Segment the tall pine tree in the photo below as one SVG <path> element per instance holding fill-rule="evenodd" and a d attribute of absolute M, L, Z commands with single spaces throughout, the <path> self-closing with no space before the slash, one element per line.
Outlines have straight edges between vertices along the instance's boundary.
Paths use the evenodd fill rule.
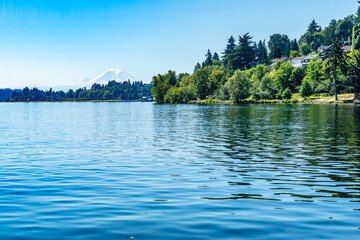
<path fill-rule="evenodd" d="M 239 36 L 239 43 L 235 50 L 235 52 L 231 57 L 230 61 L 233 70 L 239 69 L 243 70 L 248 68 L 251 62 L 254 60 L 255 56 L 255 50 L 253 44 L 252 40 L 251 42 L 252 37 L 247 33 L 242 36 Z"/>
<path fill-rule="evenodd" d="M 223 54 L 223 65 L 226 66 L 230 63 L 230 59 L 233 54 L 234 54 L 236 46 L 234 37 L 232 35 L 228 40 L 228 42 L 226 48 L 222 54 Z"/>
<path fill-rule="evenodd" d="M 213 58 L 211 59 L 218 61 L 219 59 L 220 61 L 219 56 L 216 51 L 213 55 Z"/>
<path fill-rule="evenodd" d="M 210 49 L 209 49 L 206 55 L 205 54 L 206 58 L 206 61 L 205 59 L 204 65 L 207 66 L 212 65 L 213 61 L 212 59 L 213 59 Z"/>
<path fill-rule="evenodd" d="M 314 18 L 311 23 L 310 23 L 308 27 L 308 31 L 310 34 L 314 34 L 314 33 L 322 31 L 321 30 L 321 28 L 316 22 Z"/>
<path fill-rule="evenodd" d="M 261 60 L 262 63 L 266 62 L 266 61 L 268 57 L 268 51 L 267 51 L 265 39 L 263 40 L 265 41 L 262 41 L 260 40 L 257 45 L 256 53 L 256 57 Z"/>
<path fill-rule="evenodd" d="M 295 39 L 291 41 L 290 46 L 290 50 L 295 51 L 299 51 L 299 47 L 296 39 Z"/>

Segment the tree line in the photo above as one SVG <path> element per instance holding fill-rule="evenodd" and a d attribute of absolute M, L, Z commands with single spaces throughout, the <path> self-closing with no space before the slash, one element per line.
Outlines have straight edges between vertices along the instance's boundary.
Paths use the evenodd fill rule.
<path fill-rule="evenodd" d="M 94 83 L 90 89 L 86 89 L 86 87 L 75 90 L 70 89 L 66 92 L 62 91 L 54 91 L 50 88 L 49 90 L 45 91 L 34 88 L 30 89 L 26 87 L 21 90 L 14 90 L 11 97 L 6 99 L 7 102 L 32 101 L 78 101 L 101 100 L 110 100 L 133 101 L 141 100 L 143 99 L 148 100 L 152 98 L 151 90 L 152 86 L 151 84 L 145 84 L 141 81 L 131 82 L 130 81 L 118 82 L 112 80 L 105 85 Z"/>
<path fill-rule="evenodd" d="M 8 88 L 2 88 L 4 89 L 0 89 L 0 102 L 3 102 L 8 98 L 12 96 L 13 90 Z"/>
<path fill-rule="evenodd" d="M 286 34 L 272 34 L 267 43 L 265 39 L 255 43 L 249 32 L 238 37 L 238 42 L 232 35 L 229 39 L 221 56 L 208 50 L 202 63 L 197 63 L 192 74 L 182 73 L 177 75 L 173 70 L 165 74 L 159 74 L 152 79 L 153 87 L 152 91 L 157 103 L 186 103 L 192 100 L 211 98 L 223 100 L 234 100 L 238 102 L 251 96 L 255 99 L 290 99 L 294 93 L 298 93 L 305 98 L 317 93 L 325 93 L 335 95 L 337 100 L 337 93 L 355 93 L 355 97 L 359 98 L 360 86 L 360 57 L 359 53 L 360 45 L 360 5 L 356 13 L 339 20 L 333 20 L 324 29 L 314 20 L 310 22 L 306 32 L 298 39 L 290 40 Z M 309 63 L 303 67 L 295 67 L 290 63 L 290 59 L 307 55 L 313 54 Z M 343 45 L 351 43 L 351 52 L 346 52 Z M 318 55 L 320 46 L 330 46 L 323 52 Z"/>

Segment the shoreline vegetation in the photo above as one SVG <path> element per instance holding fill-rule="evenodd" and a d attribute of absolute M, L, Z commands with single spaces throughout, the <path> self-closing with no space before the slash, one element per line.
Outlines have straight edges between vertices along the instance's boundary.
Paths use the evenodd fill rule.
<path fill-rule="evenodd" d="M 27 87 L 21 90 L 13 90 L 11 97 L 4 100 L 7 102 L 58 102 L 69 101 L 73 102 L 94 101 L 153 101 L 153 96 L 151 92 L 152 84 L 145 84 L 141 81 L 129 82 L 131 81 L 119 82 L 112 80 L 105 84 L 106 85 L 94 83 L 90 89 L 80 88 L 75 91 L 71 89 L 66 92 L 62 91 L 54 91 L 51 89 L 47 91 L 43 91 L 36 88 L 30 89 Z"/>
<path fill-rule="evenodd" d="M 335 100 L 335 96 L 326 94 L 316 94 L 311 96 L 307 98 L 303 98 L 298 94 L 294 94 L 292 98 L 284 100 L 276 99 L 271 100 L 263 99 L 258 100 L 250 98 L 241 100 L 237 102 L 233 100 L 221 100 L 213 98 L 210 98 L 202 100 L 193 100 L 188 103 L 191 104 L 244 104 L 248 103 L 259 104 L 263 103 L 274 104 L 335 104 L 360 104 L 359 100 L 354 99 L 354 94 L 339 94 L 337 102 Z"/>
<path fill-rule="evenodd" d="M 333 20 L 323 29 L 315 20 L 311 21 L 305 33 L 298 39 L 290 40 L 287 35 L 276 33 L 270 36 L 268 40 L 252 41 L 252 37 L 249 32 L 239 36 L 238 41 L 231 35 L 221 56 L 208 50 L 204 62 L 195 64 L 193 74 L 183 73 L 178 74 L 171 70 L 164 74 L 159 74 L 153 77 L 152 82 L 153 87 L 152 92 L 157 103 L 168 103 L 172 104 L 183 103 L 196 103 L 203 104 L 222 103 L 226 104 L 233 103 L 359 103 L 360 93 L 360 3 L 356 13 L 339 20 Z"/>

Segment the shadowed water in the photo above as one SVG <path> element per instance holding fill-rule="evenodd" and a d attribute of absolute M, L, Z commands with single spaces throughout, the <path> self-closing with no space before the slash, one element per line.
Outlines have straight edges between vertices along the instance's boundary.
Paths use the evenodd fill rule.
<path fill-rule="evenodd" d="M 0 239 L 250 239 L 360 239 L 360 107 L 327 105 L 233 105 L 229 106 L 171 105 L 158 105 L 147 103 L 4 103 L 0 105 Z"/>

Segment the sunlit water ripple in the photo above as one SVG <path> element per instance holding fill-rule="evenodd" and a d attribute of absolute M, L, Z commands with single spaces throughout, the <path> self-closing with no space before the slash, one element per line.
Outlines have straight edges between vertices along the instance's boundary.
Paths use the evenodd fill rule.
<path fill-rule="evenodd" d="M 237 105 L 226 106 L 174 105 L 160 105 L 145 103 L 1 103 L 0 111 L 0 239 L 250 239 L 360 239 L 360 107 L 325 105 Z"/>

